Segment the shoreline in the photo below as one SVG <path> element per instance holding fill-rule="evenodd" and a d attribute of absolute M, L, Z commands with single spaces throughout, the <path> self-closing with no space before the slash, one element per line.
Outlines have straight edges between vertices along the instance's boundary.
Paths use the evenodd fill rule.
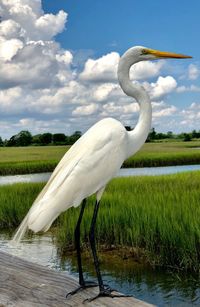
<path fill-rule="evenodd" d="M 32 161 L 28 161 L 30 162 L 20 162 L 4 163 L 0 162 L 0 176 L 15 175 L 35 174 L 51 172 L 54 170 L 58 163 L 59 162 L 46 161 L 38 162 Z M 184 159 L 166 160 L 159 161 L 157 160 L 150 160 L 143 161 L 143 160 L 132 163 L 127 160 L 122 166 L 122 168 L 132 168 L 155 167 L 176 166 L 191 165 L 200 164 L 200 154 L 198 154 L 197 157 L 189 157 Z"/>

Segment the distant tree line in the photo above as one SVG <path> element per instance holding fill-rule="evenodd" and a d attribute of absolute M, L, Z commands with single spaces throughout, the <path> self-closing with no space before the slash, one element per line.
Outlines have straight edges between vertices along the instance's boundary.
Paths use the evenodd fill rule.
<path fill-rule="evenodd" d="M 37 146 L 54 145 L 71 145 L 75 143 L 81 136 L 82 135 L 81 131 L 75 131 L 72 135 L 68 136 L 62 133 L 58 133 L 54 134 L 50 133 L 45 133 L 41 134 L 33 135 L 28 131 L 26 130 L 22 130 L 24 131 L 21 131 L 17 134 L 12 136 L 9 140 L 4 140 L 4 142 L 0 136 L 0 146 L 4 146 L 8 147 L 15 146 L 26 146 L 33 145 Z"/>
<path fill-rule="evenodd" d="M 166 133 L 160 133 L 156 132 L 155 128 L 152 128 L 150 132 L 146 141 L 147 142 L 151 142 L 161 140 L 170 139 L 186 141 L 190 141 L 193 139 L 199 139 L 200 137 L 200 129 L 198 132 L 195 130 L 191 131 L 193 132 L 187 133 L 183 132 L 179 134 L 175 134 L 171 131 L 169 131 Z"/>
<path fill-rule="evenodd" d="M 75 143 L 82 135 L 81 131 L 75 131 L 72 135 L 68 136 L 63 133 L 55 133 L 57 134 L 47 133 L 32 135 L 28 130 L 24 130 L 13 136 L 8 140 L 3 140 L 0 136 L 0 147 L 4 146 L 8 147 L 15 146 L 27 146 L 31 145 L 35 146 L 56 145 L 71 145 Z M 190 141 L 193 139 L 200 139 L 200 130 L 198 131 L 194 130 L 190 133 L 186 133 L 174 134 L 171 130 L 166 133 L 162 133 L 156 132 L 155 128 L 152 128 L 147 138 L 146 142 L 152 142 L 162 140 L 170 139 L 186 141 Z M 125 126 L 126 130 L 129 131 L 131 130 L 131 126 Z"/>
<path fill-rule="evenodd" d="M 146 142 L 152 142 L 161 140 L 165 140 L 170 139 L 186 141 L 190 141 L 193 139 L 199 139 L 200 137 L 200 129 L 199 131 L 193 130 L 192 132 L 188 133 L 183 132 L 179 134 L 175 134 L 171 131 L 169 131 L 166 133 L 156 132 L 155 128 L 152 128 L 147 138 Z M 133 129 L 129 126 L 125 126 L 125 127 L 127 131 L 131 131 Z"/>

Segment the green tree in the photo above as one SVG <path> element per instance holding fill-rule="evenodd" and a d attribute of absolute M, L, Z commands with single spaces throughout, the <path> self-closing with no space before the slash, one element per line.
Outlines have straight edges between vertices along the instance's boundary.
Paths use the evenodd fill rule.
<path fill-rule="evenodd" d="M 155 132 L 155 128 L 152 128 L 147 138 L 147 142 L 150 142 L 156 139 L 157 135 L 156 130 Z"/>
<path fill-rule="evenodd" d="M 172 131 L 168 131 L 167 134 L 167 138 L 173 138 L 174 136 L 173 137 L 173 132 Z"/>
<path fill-rule="evenodd" d="M 183 141 L 191 141 L 191 135 L 189 133 L 185 133 L 183 134 L 184 136 Z"/>
<path fill-rule="evenodd" d="M 13 135 L 7 142 L 6 146 L 10 147 L 13 146 L 17 146 L 16 137 L 16 135 Z"/>
<path fill-rule="evenodd" d="M 82 134 L 81 131 L 76 131 L 69 137 L 68 138 L 68 144 L 72 145 L 73 144 L 80 138 Z"/>
<path fill-rule="evenodd" d="M 31 144 L 32 140 L 32 136 L 30 132 L 26 130 L 22 131 L 20 131 L 15 137 L 17 147 L 18 146 L 27 146 Z"/>
<path fill-rule="evenodd" d="M 26 130 L 22 130 L 24 131 L 20 131 L 17 135 L 13 135 L 7 142 L 6 146 L 27 146 L 31 144 L 32 140 L 32 136 L 30 132 Z"/>
<path fill-rule="evenodd" d="M 192 132 L 192 136 L 191 134 L 192 138 L 200 138 L 200 131 L 196 132 L 198 131 L 194 130 Z"/>
<path fill-rule="evenodd" d="M 1 137 L 0 138 L 0 146 L 1 148 L 4 144 L 4 143 Z"/>
<path fill-rule="evenodd" d="M 53 134 L 52 139 L 54 144 L 64 144 L 66 142 L 66 138 L 65 134 L 61 133 L 55 133 L 57 134 Z"/>
<path fill-rule="evenodd" d="M 42 145 L 47 145 L 51 143 L 52 141 L 52 134 L 50 133 L 43 133 L 45 134 L 41 134 L 39 138 Z"/>
<path fill-rule="evenodd" d="M 40 138 L 41 134 L 36 134 L 38 135 L 34 135 L 32 138 L 32 144 L 37 145 L 41 145 L 41 141 Z"/>

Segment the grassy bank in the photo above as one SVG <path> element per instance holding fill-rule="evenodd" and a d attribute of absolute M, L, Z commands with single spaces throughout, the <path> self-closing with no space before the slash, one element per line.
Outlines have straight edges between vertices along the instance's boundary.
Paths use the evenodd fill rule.
<path fill-rule="evenodd" d="M 192 142 L 174 142 L 152 143 L 145 143 L 139 152 L 135 155 L 131 157 L 124 162 L 124 167 L 145 167 L 160 166 L 181 165 L 192 164 L 196 164 L 200 163 L 200 150 L 196 148 L 200 147 L 200 141 L 194 141 Z"/>
<path fill-rule="evenodd" d="M 97 240 L 100 246 L 103 245 L 121 247 L 126 246 L 133 247 L 137 250 L 142 250 L 147 260 L 152 264 L 156 264 L 166 266 L 171 266 L 188 270 L 196 271 L 200 270 L 200 208 L 199 204 L 200 194 L 200 172 L 192 172 L 183 174 L 154 177 L 120 178 L 114 179 L 108 186 L 102 200 L 97 223 L 96 234 Z M 0 187 L 0 225 L 2 228 L 16 226 L 23 217 L 36 196 L 42 188 L 43 184 L 18 184 L 11 186 L 4 186 Z M 56 223 L 55 233 L 58 246 L 63 253 L 73 241 L 74 228 L 79 214 L 79 208 L 76 209 L 72 208 L 60 216 Z M 82 242 L 88 242 L 89 221 L 91 220 L 93 208 L 94 198 L 90 198 L 84 217 L 82 225 Z"/>
<path fill-rule="evenodd" d="M 47 146 L 45 147 L 38 146 L 34 147 L 12 147 L 0 148 L 0 175 L 19 174 L 34 173 L 52 171 L 64 154 L 69 148 L 69 146 Z M 124 167 L 147 167 L 156 166 L 173 165 L 196 164 L 200 163 L 200 150 L 195 148 L 200 146 L 200 141 L 195 141 L 193 142 L 174 142 L 152 143 L 146 143 L 137 154 L 133 156 L 124 162 Z"/>
<path fill-rule="evenodd" d="M 69 148 L 71 146 L 47 146 L 49 147 L 41 146 L 32 146 L 28 147 L 3 147 L 5 148 L 0 147 L 0 175 L 23 174 L 33 173 L 48 172 L 53 170 L 59 161 L 65 153 Z"/>

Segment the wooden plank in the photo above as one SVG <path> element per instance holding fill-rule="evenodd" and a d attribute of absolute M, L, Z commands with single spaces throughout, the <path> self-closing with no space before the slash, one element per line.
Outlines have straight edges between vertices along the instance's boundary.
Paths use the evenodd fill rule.
<path fill-rule="evenodd" d="M 83 300 L 93 296 L 98 293 L 98 287 L 92 288 L 82 291 L 77 294 L 66 299 L 65 297 L 68 292 L 74 289 L 78 286 L 78 282 L 70 276 L 68 276 L 62 272 L 58 272 L 37 264 L 26 261 L 18 257 L 10 255 L 0 251 L 0 307 L 6 306 L 23 307 L 35 307 L 48 306 L 52 307 L 71 306 L 89 306 L 114 307 L 118 306 L 131 307 L 137 306 L 138 307 L 147 307 L 154 306 L 131 297 L 127 298 L 101 298 L 89 303 L 87 302 L 83 304 Z"/>

